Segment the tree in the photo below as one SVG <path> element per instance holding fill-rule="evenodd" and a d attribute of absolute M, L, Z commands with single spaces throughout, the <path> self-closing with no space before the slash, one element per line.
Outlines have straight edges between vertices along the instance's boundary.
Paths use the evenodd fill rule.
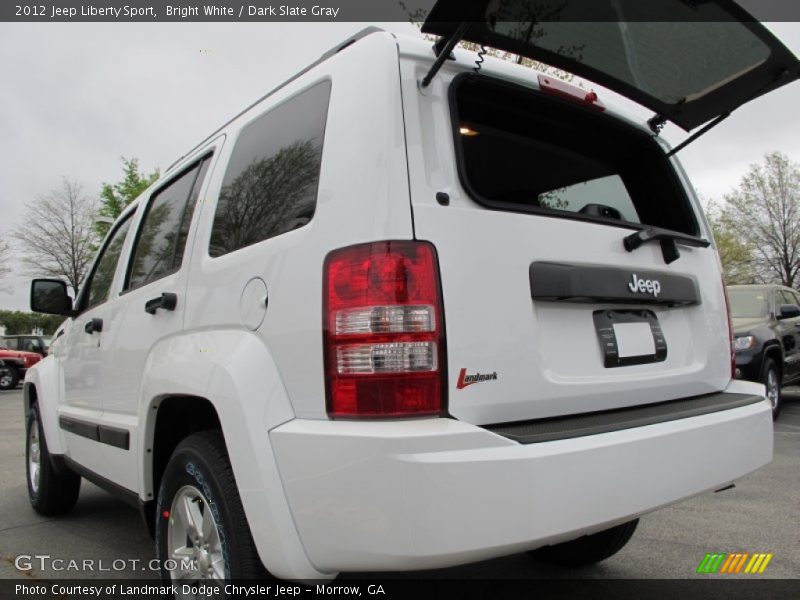
<path fill-rule="evenodd" d="M 5 279 L 11 271 L 11 248 L 8 242 L 0 237 L 0 290 L 4 289 L 4 281 Z"/>
<path fill-rule="evenodd" d="M 49 195 L 39 197 L 28 205 L 23 220 L 11 234 L 19 246 L 20 261 L 27 273 L 34 276 L 54 277 L 66 280 L 76 295 L 85 276 L 94 253 L 96 239 L 93 226 L 95 215 L 93 201 L 83 193 L 83 188 L 80 183 L 64 178 L 61 187 L 54 190 Z"/>
<path fill-rule="evenodd" d="M 139 171 L 138 160 L 134 158 L 128 159 L 121 157 L 123 164 L 123 179 L 115 184 L 103 183 L 100 195 L 100 204 L 98 215 L 113 221 L 121 214 L 123 210 L 160 176 L 158 168 L 148 175 Z M 95 225 L 95 231 L 99 239 L 104 238 L 110 227 L 109 223 L 97 221 Z"/>
<path fill-rule="evenodd" d="M 64 316 L 38 314 L 29 312 L 0 310 L 0 324 L 6 328 L 6 335 L 27 334 L 32 333 L 34 329 L 41 329 L 45 335 L 52 335 L 60 324 L 64 321 Z"/>
<path fill-rule="evenodd" d="M 754 250 L 741 239 L 729 217 L 725 215 L 722 208 L 716 203 L 711 200 L 706 209 L 706 215 L 711 227 L 717 249 L 721 260 L 725 282 L 730 285 L 752 284 L 760 282 L 753 263 Z"/>
<path fill-rule="evenodd" d="M 752 252 L 752 265 L 760 281 L 775 282 L 791 287 L 800 282 L 800 181 L 800 166 L 778 151 L 766 155 L 763 163 L 751 165 L 749 171 L 741 180 L 736 190 L 725 196 L 727 204 L 722 211 L 727 230 L 748 249 Z"/>

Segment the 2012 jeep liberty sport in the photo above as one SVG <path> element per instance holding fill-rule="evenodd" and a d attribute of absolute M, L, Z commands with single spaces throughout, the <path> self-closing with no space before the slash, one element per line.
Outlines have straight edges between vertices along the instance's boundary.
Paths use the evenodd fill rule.
<path fill-rule="evenodd" d="M 721 488 L 772 460 L 772 418 L 762 385 L 732 380 L 731 333 L 719 260 L 705 219 L 686 176 L 657 130 L 667 120 L 691 131 L 800 76 L 798 60 L 770 33 L 726 0 L 696 4 L 666 0 L 652 21 L 537 23 L 533 39 L 509 2 L 502 16 L 486 12 L 460 24 L 444 14 L 458 2 L 439 1 L 424 27 L 440 44 L 367 29 L 259 100 L 183 157 L 118 217 L 73 304 L 60 280 L 35 280 L 31 297 L 33 309 L 65 315 L 46 358 L 28 371 L 24 384 L 28 486 L 32 507 L 44 515 L 64 513 L 76 503 L 81 477 L 94 481 L 140 507 L 162 559 L 173 558 L 185 567 L 163 572 L 165 577 L 223 579 L 270 575 L 297 580 L 328 579 L 343 571 L 404 570 L 441 567 L 526 551 L 553 563 L 586 564 L 608 558 L 629 540 L 641 515 L 696 494 Z M 655 113 L 648 125 L 624 116 L 596 94 L 523 67 L 452 48 L 461 39 L 533 57 L 624 94 Z M 643 7 L 650 3 L 602 1 L 594 5 Z M 695 9 L 706 22 L 686 18 Z"/>

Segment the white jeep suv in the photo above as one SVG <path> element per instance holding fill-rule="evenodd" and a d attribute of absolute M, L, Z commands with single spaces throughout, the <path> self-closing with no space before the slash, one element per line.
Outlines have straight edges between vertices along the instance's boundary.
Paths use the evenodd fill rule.
<path fill-rule="evenodd" d="M 544 32 L 532 46 L 507 17 L 458 22 L 445 15 L 454 2 L 440 2 L 424 28 L 443 37 L 438 45 L 367 29 L 262 98 L 182 157 L 118 217 L 74 303 L 59 280 L 36 280 L 32 290 L 33 309 L 65 315 L 47 358 L 28 371 L 24 386 L 29 493 L 34 509 L 50 516 L 72 508 L 83 476 L 138 506 L 154 535 L 159 558 L 190 559 L 165 577 L 227 579 L 272 575 L 295 580 L 330 579 L 340 571 L 438 568 L 523 551 L 560 563 L 584 564 L 608 558 L 628 541 L 641 515 L 701 492 L 718 489 L 772 460 L 772 418 L 761 385 L 732 380 L 731 335 L 718 255 L 692 187 L 657 130 L 667 119 L 688 130 L 725 115 L 747 100 L 799 77 L 797 59 L 759 23 L 734 20 L 675 25 L 661 22 L 536 24 Z M 514 64 L 453 48 L 462 39 L 529 55 L 618 91 L 655 112 L 649 127 L 614 110 L 597 94 Z M 691 5 L 674 0 L 671 11 L 726 10 L 727 1 Z M 567 52 L 578 39 L 582 55 Z"/>

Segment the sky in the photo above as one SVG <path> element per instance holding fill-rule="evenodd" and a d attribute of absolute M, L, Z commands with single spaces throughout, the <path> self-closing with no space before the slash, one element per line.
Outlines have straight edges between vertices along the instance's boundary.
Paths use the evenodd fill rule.
<path fill-rule="evenodd" d="M 63 176 L 82 183 L 87 194 L 97 197 L 103 182 L 114 182 L 121 178 L 121 156 L 138 158 L 142 170 L 163 169 L 239 111 L 367 23 L 156 23 L 0 23 L 0 237 L 7 239 L 8 231 L 23 224 L 26 203 L 59 187 Z M 735 187 L 749 165 L 760 161 L 767 152 L 779 150 L 800 162 L 800 121 L 796 113 L 800 104 L 800 83 L 796 82 L 743 107 L 678 155 L 698 191 L 704 198 L 719 200 Z M 16 269 L 0 293 L 0 309 L 28 310 L 28 277 Z M 800 55 L 800 23 L 776 23 L 767 25 L 796 55 Z M 420 35 L 410 23 L 386 23 L 377 25 L 399 34 Z M 669 124 L 661 134 L 675 145 L 687 135 Z M 651 113 L 616 98 L 646 120 Z"/>

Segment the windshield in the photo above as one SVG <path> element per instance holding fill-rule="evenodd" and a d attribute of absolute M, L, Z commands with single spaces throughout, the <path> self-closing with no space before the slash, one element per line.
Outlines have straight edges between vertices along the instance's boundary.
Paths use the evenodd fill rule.
<path fill-rule="evenodd" d="M 728 289 L 732 318 L 766 318 L 769 311 L 769 290 L 763 289 Z"/>

